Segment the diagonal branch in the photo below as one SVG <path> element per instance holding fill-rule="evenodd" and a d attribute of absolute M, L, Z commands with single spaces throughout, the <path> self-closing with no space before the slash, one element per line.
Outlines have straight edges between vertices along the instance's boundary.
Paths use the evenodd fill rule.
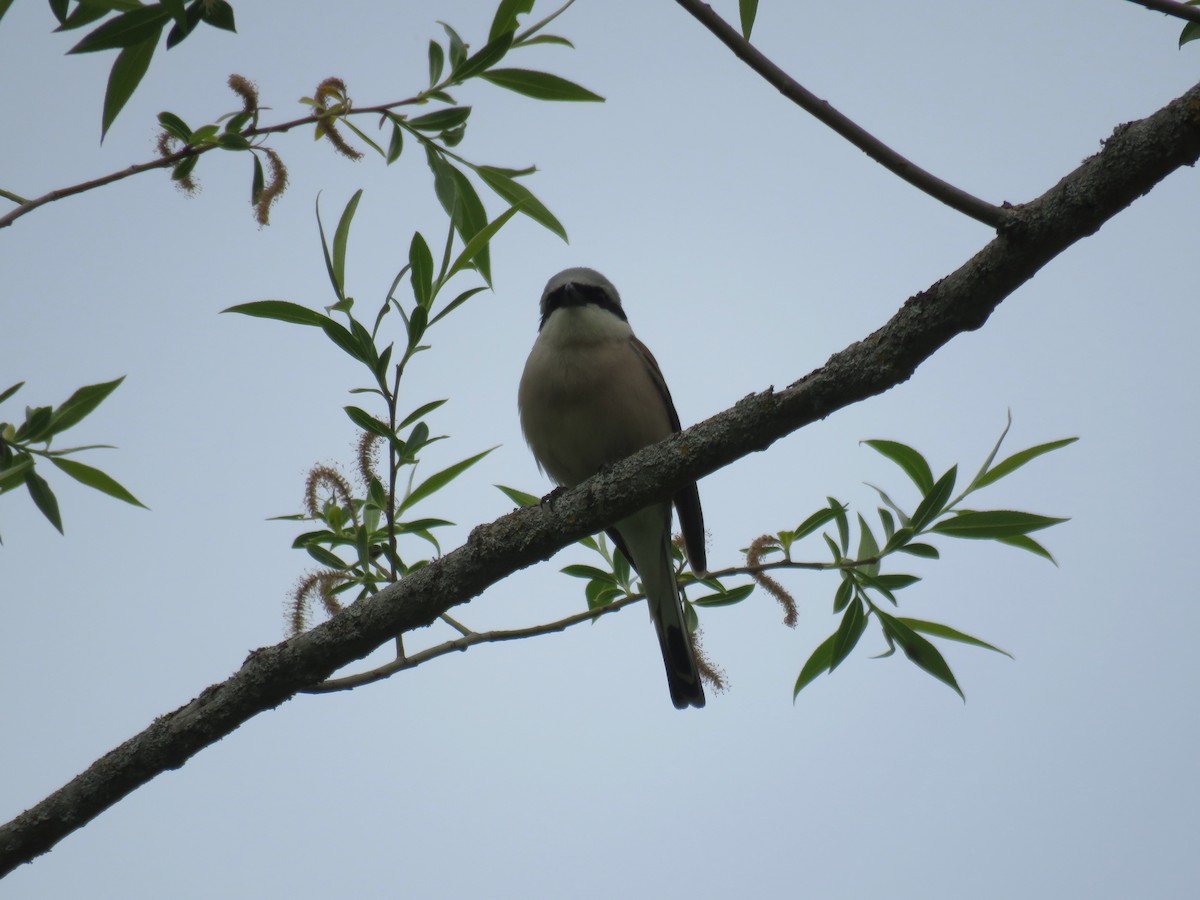
<path fill-rule="evenodd" d="M 756 48 L 706 4 L 697 0 L 676 0 L 680 5 L 718 38 L 739 58 L 785 96 L 899 177 L 957 211 L 993 227 L 1000 227 L 1010 219 L 1008 208 L 991 204 L 937 177 L 904 157 L 798 83 Z"/>
<path fill-rule="evenodd" d="M 1200 23 L 1200 6 L 1191 6 L 1172 0 L 1130 0 L 1128 1 L 1149 9 L 1192 22 Z"/>
<path fill-rule="evenodd" d="M 553 506 L 522 509 L 473 530 L 466 544 L 306 633 L 251 653 L 239 671 L 106 754 L 80 775 L 0 829 L 0 876 L 37 856 L 159 774 L 179 766 L 256 715 L 286 701 L 403 632 L 422 627 L 516 571 L 548 558 L 566 545 L 654 501 L 667 498 L 686 482 L 713 472 L 839 410 L 905 382 L 920 364 L 956 335 L 981 327 L 999 304 L 1061 252 L 1100 227 L 1175 170 L 1200 159 L 1200 88 L 1199 84 L 1146 119 L 1119 126 L 1101 149 L 1039 198 L 1010 212 L 1011 219 L 994 239 L 957 270 L 908 300 L 881 329 L 833 355 L 823 366 L 779 392 L 768 389 L 659 444 L 643 450 L 559 497 Z"/>

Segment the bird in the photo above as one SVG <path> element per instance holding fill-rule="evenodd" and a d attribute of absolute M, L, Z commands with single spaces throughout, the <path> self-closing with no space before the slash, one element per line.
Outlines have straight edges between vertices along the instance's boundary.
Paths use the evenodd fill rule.
<path fill-rule="evenodd" d="M 680 421 L 659 366 L 646 346 L 633 333 L 615 286 L 599 272 L 585 267 L 568 268 L 550 278 L 541 296 L 539 330 L 518 385 L 518 410 L 523 434 L 540 469 L 561 487 L 571 488 L 627 456 L 680 430 Z M 639 575 L 660 644 L 672 702 L 677 709 L 705 706 L 705 697 L 675 575 L 671 541 L 671 502 L 662 500 L 617 521 L 606 531 Z M 706 573 L 705 533 L 697 483 L 691 481 L 673 495 L 688 561 L 696 574 Z"/>

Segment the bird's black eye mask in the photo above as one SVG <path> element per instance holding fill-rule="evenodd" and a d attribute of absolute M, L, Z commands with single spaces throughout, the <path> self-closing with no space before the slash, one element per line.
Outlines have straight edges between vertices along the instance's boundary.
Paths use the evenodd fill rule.
<path fill-rule="evenodd" d="M 628 319 L 620 304 L 607 292 L 599 286 L 571 282 L 559 286 L 546 297 L 545 308 L 542 315 L 539 330 L 544 326 L 551 313 L 558 308 L 579 307 L 591 304 L 611 312 L 624 322 Z"/>

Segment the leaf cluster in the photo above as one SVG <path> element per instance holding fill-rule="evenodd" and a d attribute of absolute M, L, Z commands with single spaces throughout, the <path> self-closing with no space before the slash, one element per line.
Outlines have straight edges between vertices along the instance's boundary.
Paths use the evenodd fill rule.
<path fill-rule="evenodd" d="M 100 469 L 66 457 L 85 450 L 107 448 L 111 445 L 91 445 L 52 449 L 53 439 L 85 418 L 123 382 L 124 376 L 112 381 L 80 387 L 56 407 L 46 406 L 26 407 L 24 419 L 19 425 L 0 421 L 0 495 L 24 485 L 36 506 L 59 532 L 64 530 L 56 494 L 35 466 L 38 459 L 46 460 L 73 479 L 89 487 L 133 505 L 144 506 L 128 490 Z M 18 382 L 0 393 L 0 405 L 11 398 L 23 387 L 24 382 Z"/>

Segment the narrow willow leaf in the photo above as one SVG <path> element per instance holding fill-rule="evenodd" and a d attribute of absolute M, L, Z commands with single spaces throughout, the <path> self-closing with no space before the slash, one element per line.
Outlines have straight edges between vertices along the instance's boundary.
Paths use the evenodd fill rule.
<path fill-rule="evenodd" d="M 117 116 L 134 92 L 148 69 L 156 47 L 158 35 L 155 34 L 143 42 L 129 46 L 119 53 L 110 71 L 102 111 L 102 140 Z"/>
<path fill-rule="evenodd" d="M 185 144 L 190 143 L 192 133 L 190 127 L 178 116 L 168 111 L 164 111 L 159 113 L 157 118 L 160 125 L 169 133 Z"/>
<path fill-rule="evenodd" d="M 109 20 L 92 31 L 69 50 L 68 54 L 83 53 L 122 48 L 126 49 L 147 43 L 155 44 L 163 28 L 170 20 L 170 13 L 158 4 L 136 8 Z"/>
<path fill-rule="evenodd" d="M 102 471 L 91 466 L 69 459 L 52 457 L 51 462 L 61 470 L 77 481 L 122 501 L 139 507 L 146 508 L 135 496 L 115 480 Z"/>
<path fill-rule="evenodd" d="M 429 62 L 430 86 L 436 84 L 439 80 L 443 71 L 445 54 L 440 44 L 435 41 L 431 40 L 429 44 L 428 53 Z"/>
<path fill-rule="evenodd" d="M 564 574 L 573 577 L 601 581 L 611 584 L 615 583 L 613 574 L 595 567 L 581 564 L 576 564 L 567 566 L 559 570 Z"/>
<path fill-rule="evenodd" d="M 819 510 L 809 516 L 794 529 L 791 536 L 793 541 L 799 540 L 811 534 L 834 518 L 836 511 L 831 508 L 827 507 Z"/>
<path fill-rule="evenodd" d="M 520 507 L 528 507 L 538 505 L 541 499 L 538 496 L 521 491 L 517 489 L 501 485 L 494 485 L 514 503 Z"/>
<path fill-rule="evenodd" d="M 410 492 L 399 505 L 399 511 L 402 512 L 439 490 L 448 484 L 464 471 L 492 452 L 494 447 L 449 466 L 431 476 Z"/>
<path fill-rule="evenodd" d="M 172 168 L 171 179 L 177 182 L 182 182 L 189 177 L 198 164 L 199 159 L 199 155 L 191 155 L 181 160 Z"/>
<path fill-rule="evenodd" d="M 507 173 L 497 168 L 488 166 L 476 166 L 475 170 L 483 181 L 511 205 L 520 206 L 520 211 L 566 241 L 567 233 L 561 223 L 528 188 L 516 181 Z"/>
<path fill-rule="evenodd" d="M 429 324 L 432 325 L 453 311 L 475 295 L 483 291 L 488 290 L 488 286 L 478 286 L 463 291 L 431 318 Z"/>
<path fill-rule="evenodd" d="M 1067 518 L 1058 518 L 1011 510 L 994 510 L 990 511 L 966 511 L 935 525 L 931 530 L 937 533 L 955 537 L 977 539 L 998 539 L 1022 535 L 1067 521 Z"/>
<path fill-rule="evenodd" d="M 604 98 L 581 86 L 559 76 L 544 72 L 513 68 L 511 69 L 495 69 L 482 73 L 480 77 L 496 85 L 532 98 L 551 101 L 596 101 L 603 102 Z"/>
<path fill-rule="evenodd" d="M 489 43 L 504 34 L 513 32 L 517 27 L 517 17 L 532 10 L 534 0 L 501 0 L 498 6 L 489 31 Z"/>
<path fill-rule="evenodd" d="M 926 672 L 949 686 L 965 701 L 965 697 L 946 661 L 936 647 L 899 619 L 877 610 L 876 612 L 885 630 L 901 648 L 908 659 Z"/>
<path fill-rule="evenodd" d="M 955 641 L 990 650 L 1012 658 L 1012 654 L 991 644 L 966 634 L 943 624 L 905 617 L 897 617 L 898 621 L 902 622 L 915 631 L 946 639 Z"/>
<path fill-rule="evenodd" d="M 835 593 L 833 605 L 833 610 L 834 614 L 841 613 L 849 603 L 853 592 L 854 583 L 853 579 L 848 572 L 843 572 L 843 576 Z"/>
<path fill-rule="evenodd" d="M 386 438 L 390 436 L 388 425 L 360 408 L 352 406 L 345 406 L 344 410 L 349 418 L 362 430 Z"/>
<path fill-rule="evenodd" d="M 940 558 L 939 551 L 931 545 L 920 543 L 909 543 L 895 548 L 900 552 L 904 552 L 916 556 L 924 558 L 936 559 Z"/>
<path fill-rule="evenodd" d="M 466 46 L 462 39 L 459 35 L 451 26 L 444 22 L 439 22 L 447 33 L 449 48 L 449 59 L 452 70 L 460 66 L 466 57 Z"/>
<path fill-rule="evenodd" d="M 817 647 L 801 669 L 793 688 L 793 701 L 801 690 L 813 681 L 818 676 L 829 671 L 833 650 L 833 646 L 837 636 L 836 632 L 826 639 Z"/>
<path fill-rule="evenodd" d="M 211 26 L 236 33 L 234 10 L 227 0 L 204 0 L 199 5 L 203 20 Z"/>
<path fill-rule="evenodd" d="M 304 548 L 309 555 L 318 562 L 325 566 L 338 570 L 346 570 L 351 566 L 335 554 L 318 545 L 309 545 Z"/>
<path fill-rule="evenodd" d="M 446 281 L 474 260 L 477 267 L 487 283 L 491 285 L 490 272 L 480 265 L 479 260 L 486 254 L 490 240 L 520 209 L 514 205 L 477 232 L 466 244 L 463 250 L 447 272 Z"/>
<path fill-rule="evenodd" d="M 265 184 L 264 171 L 260 160 L 258 154 L 252 154 L 253 158 L 252 190 L 251 195 L 251 205 L 257 205 L 261 197 Z"/>
<path fill-rule="evenodd" d="M 386 163 L 389 165 L 396 161 L 402 154 L 403 146 L 403 129 L 393 123 L 391 138 L 386 156 Z"/>
<path fill-rule="evenodd" d="M 863 442 L 900 466 L 916 485 L 923 495 L 927 495 L 934 484 L 931 470 L 925 458 L 913 448 L 898 442 L 888 440 L 872 439 Z"/>
<path fill-rule="evenodd" d="M 834 642 L 831 651 L 829 669 L 831 673 L 845 659 L 857 644 L 865 629 L 867 621 L 862 602 L 857 599 L 848 606 L 834 637 Z"/>
<path fill-rule="evenodd" d="M 877 486 L 868 482 L 867 485 L 876 491 L 879 495 L 884 504 L 894 512 L 902 525 L 908 525 L 911 519 L 906 512 L 893 501 L 887 493 Z"/>
<path fill-rule="evenodd" d="M 832 497 L 827 497 L 834 514 L 838 531 L 841 550 L 842 555 L 849 553 L 849 527 L 846 512 L 846 507 L 841 504 Z"/>
<path fill-rule="evenodd" d="M 895 573 L 874 575 L 874 580 L 876 584 L 881 585 L 890 591 L 897 591 L 916 583 L 922 580 L 917 576 Z"/>
<path fill-rule="evenodd" d="M 930 522 L 942 513 L 952 494 L 957 476 L 957 466 L 952 466 L 926 493 L 924 497 L 913 514 L 910 525 L 914 532 L 919 532 Z"/>
<path fill-rule="evenodd" d="M 859 513 L 858 520 L 860 531 L 860 541 L 857 554 L 857 560 L 864 560 L 879 555 L 879 547 L 871 530 L 864 517 Z M 880 560 L 876 561 L 868 565 L 855 567 L 857 571 L 876 576 L 880 568 Z"/>
<path fill-rule="evenodd" d="M 289 301 L 267 300 L 238 304 L 222 310 L 223 313 L 235 313 L 293 323 L 319 327 L 323 327 L 331 321 L 328 317 L 301 305 Z"/>
<path fill-rule="evenodd" d="M 883 507 L 878 507 L 877 510 L 886 539 L 889 544 L 896 532 L 894 517 L 890 511 Z"/>
<path fill-rule="evenodd" d="M 440 399 L 425 404 L 417 408 L 402 420 L 397 426 L 398 431 L 417 421 L 447 402 L 447 399 Z"/>
<path fill-rule="evenodd" d="M 48 436 L 60 433 L 75 425 L 89 414 L 123 382 L 125 375 L 108 382 L 95 384 L 82 387 L 73 392 L 67 400 L 54 410 L 48 423 Z"/>
<path fill-rule="evenodd" d="M 368 365 L 372 365 L 372 355 L 365 355 L 359 341 L 344 327 L 332 319 L 326 319 L 321 327 L 327 336 L 338 346 L 355 359 Z"/>
<path fill-rule="evenodd" d="M 1178 45 L 1181 49 L 1187 43 L 1195 40 L 1200 39 L 1200 23 L 1192 22 L 1187 22 L 1180 34 Z"/>
<path fill-rule="evenodd" d="M 33 456 L 18 453 L 11 465 L 0 469 L 0 494 L 13 489 L 24 483 L 26 476 L 34 467 Z"/>
<path fill-rule="evenodd" d="M 1 403 L 10 398 L 18 392 L 25 383 L 23 380 L 11 386 L 0 394 L 0 403 Z"/>
<path fill-rule="evenodd" d="M 980 480 L 987 472 L 1011 428 L 1012 422 L 1011 410 L 1008 410 L 1006 418 L 1006 424 L 999 437 L 965 492 L 964 496 L 981 486 Z"/>
<path fill-rule="evenodd" d="M 902 548 L 910 542 L 914 535 L 912 529 L 906 526 L 899 529 L 891 535 L 884 549 L 885 553 Z"/>
<path fill-rule="evenodd" d="M 1013 535 L 1013 536 L 998 538 L 999 542 L 1023 549 L 1043 557 L 1052 563 L 1057 566 L 1057 562 L 1049 551 L 1037 541 L 1027 535 Z"/>
<path fill-rule="evenodd" d="M 512 46 L 513 34 L 509 33 L 498 36 L 495 40 L 489 41 L 479 52 L 466 59 L 459 65 L 454 67 L 452 74 L 453 79 L 458 83 L 480 75 L 500 61 L 507 53 Z"/>
<path fill-rule="evenodd" d="M 354 193 L 344 209 L 336 229 L 332 249 L 332 261 L 334 277 L 338 290 L 339 300 L 344 297 L 345 260 L 350 227 L 363 192 L 361 188 Z"/>
<path fill-rule="evenodd" d="M 758 5 L 758 0 L 739 0 L 739 13 L 742 36 L 749 42 L 753 26 L 756 17 Z"/>
<path fill-rule="evenodd" d="M 733 605 L 744 600 L 753 593 L 756 586 L 752 583 L 728 589 L 722 592 L 706 595 L 691 601 L 694 605 L 709 608 Z"/>
<path fill-rule="evenodd" d="M 611 605 L 613 601 L 625 595 L 625 592 L 616 587 L 598 581 L 589 583 L 585 589 L 585 596 L 589 611 Z"/>
<path fill-rule="evenodd" d="M 992 468 L 977 480 L 978 487 L 983 487 L 996 481 L 1041 455 L 1071 444 L 1078 440 L 1076 436 L 1034 446 L 1014 454 Z"/>
<path fill-rule="evenodd" d="M 423 236 L 419 231 L 414 233 L 409 250 L 409 258 L 412 274 L 411 281 L 417 305 L 428 306 L 432 293 L 433 272 L 434 266 L 432 254 Z"/>
<path fill-rule="evenodd" d="M 468 106 L 445 108 L 410 119 L 408 123 L 409 127 L 417 130 L 429 132 L 438 132 L 453 128 L 463 124 L 470 115 L 472 107 Z"/>
<path fill-rule="evenodd" d="M 56 497 L 46 481 L 31 467 L 25 474 L 25 485 L 35 505 L 60 533 L 64 533 L 61 517 Z"/>
<path fill-rule="evenodd" d="M 568 47 L 574 49 L 575 45 L 569 39 L 556 35 L 538 35 L 521 41 L 519 46 L 529 46 L 542 43 L 559 45 Z"/>

